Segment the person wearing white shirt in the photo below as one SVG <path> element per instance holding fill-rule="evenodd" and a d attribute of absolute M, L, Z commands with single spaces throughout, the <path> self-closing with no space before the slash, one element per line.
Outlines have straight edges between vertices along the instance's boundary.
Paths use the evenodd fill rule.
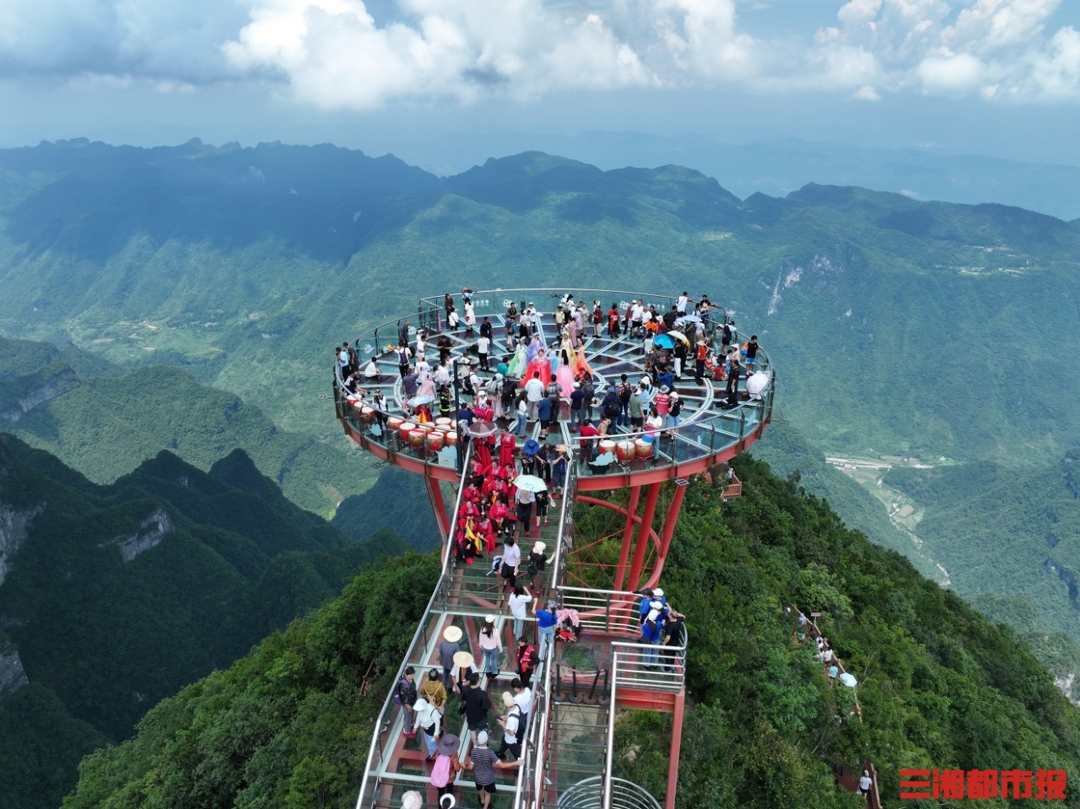
<path fill-rule="evenodd" d="M 676 300 L 676 311 L 678 315 L 682 316 L 686 314 L 686 308 L 689 301 L 686 290 Z"/>
<path fill-rule="evenodd" d="M 546 390 L 544 385 L 540 378 L 539 372 L 534 372 L 533 378 L 526 382 L 525 387 L 529 421 L 535 421 L 537 418 L 537 405 L 542 398 L 546 395 Z"/>
<path fill-rule="evenodd" d="M 520 638 L 524 630 L 524 622 L 527 616 L 527 610 L 532 598 L 527 589 L 524 585 L 516 585 L 508 600 L 509 606 L 513 619 L 513 634 L 515 638 Z"/>

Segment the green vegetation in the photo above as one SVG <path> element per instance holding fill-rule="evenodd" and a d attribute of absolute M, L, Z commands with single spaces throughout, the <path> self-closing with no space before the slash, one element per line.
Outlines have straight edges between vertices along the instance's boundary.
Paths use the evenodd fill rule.
<path fill-rule="evenodd" d="M 95 485 L 48 454 L 0 432 L 0 572 L 0 622 L 8 634 L 0 643 L 6 654 L 15 648 L 31 684 L 0 700 L 0 755 L 10 748 L 19 773 L 0 776 L 0 806 L 51 807 L 73 784 L 77 759 L 104 740 L 120 741 L 151 706 L 216 668 L 227 666 L 262 639 L 336 594 L 357 568 L 383 555 L 403 553 L 406 546 L 393 532 L 379 532 L 369 543 L 357 544 L 324 520 L 297 507 L 237 449 L 205 473 L 165 450 L 108 486 Z"/>
<path fill-rule="evenodd" d="M 769 474 L 764 463 L 744 456 L 734 464 L 745 485 L 743 497 L 718 509 L 718 491 L 696 480 L 688 491 L 663 582 L 672 604 L 688 614 L 690 704 L 686 720 L 678 799 L 680 807 L 855 807 L 861 802 L 835 786 L 833 766 L 857 766 L 868 756 L 878 766 L 885 801 L 895 800 L 899 767 L 1063 768 L 1073 777 L 1080 764 L 1080 717 L 1010 629 L 992 624 L 953 594 L 920 576 L 905 559 L 846 528 L 824 502 Z M 92 755 L 82 763 L 79 787 L 64 807 L 238 806 L 353 806 L 374 718 L 436 576 L 436 557 L 411 555 L 382 569 L 362 571 L 338 599 L 265 641 L 249 657 L 166 700 L 145 717 L 135 739 Z M 619 719 L 617 771 L 661 797 L 665 792 L 668 736 L 664 716 L 634 713 Z M 852 691 L 829 687 L 808 643 L 796 643 L 790 604 L 826 612 L 820 623 L 850 671 L 858 677 L 863 723 L 851 715 Z M 372 665 L 375 677 L 370 695 L 364 697 L 358 687 Z"/>
<path fill-rule="evenodd" d="M 271 807 L 352 806 L 365 763 L 371 731 L 387 687 L 410 641 L 413 626 L 423 612 L 439 571 L 436 557 L 412 555 L 376 569 L 364 570 L 352 580 L 340 597 L 306 619 L 263 641 L 248 657 L 167 699 L 145 716 L 134 739 L 94 754 L 83 762 L 78 788 L 63 806 L 107 808 L 151 806 L 234 807 Z M 374 679 L 370 695 L 361 690 L 370 669 Z"/>
<path fill-rule="evenodd" d="M 326 434 L 281 432 L 255 404 L 246 403 L 235 395 L 200 384 L 185 370 L 164 366 L 150 366 L 104 376 L 78 376 L 69 360 L 93 372 L 93 364 L 75 357 L 77 349 L 61 352 L 49 344 L 0 338 L 0 420 L 8 412 L 9 429 L 28 443 L 51 452 L 95 482 L 107 484 L 165 448 L 205 471 L 235 448 L 243 448 L 263 473 L 274 478 L 288 497 L 302 507 L 328 516 L 343 497 L 361 491 L 374 475 L 364 454 L 329 424 Z"/>
<path fill-rule="evenodd" d="M 989 462 L 931 469 L 893 469 L 885 477 L 886 482 L 918 501 L 925 511 L 917 530 L 927 550 L 948 570 L 954 588 L 962 596 L 972 598 L 984 593 L 1023 597 L 1034 611 L 1034 624 L 1020 611 L 995 612 L 996 619 L 1009 621 L 1020 631 L 1034 631 L 1039 627 L 1080 639 L 1080 622 L 1077 589 L 1080 572 L 1080 503 L 1076 492 L 1075 454 L 1068 454 L 1056 465 L 1033 469 L 1009 468 Z"/>
<path fill-rule="evenodd" d="M 427 493 L 421 477 L 392 466 L 382 471 L 374 486 L 361 495 L 346 498 L 339 506 L 331 523 L 357 541 L 364 541 L 380 530 L 392 529 L 414 548 L 425 552 L 439 546 L 440 536 L 432 511 L 426 505 Z M 451 509 L 453 492 L 446 492 Z"/>
<path fill-rule="evenodd" d="M 804 495 L 795 483 L 770 476 L 762 463 L 743 456 L 734 462 L 745 493 L 716 513 L 716 494 L 696 484 L 688 492 L 662 583 L 669 601 L 688 616 L 690 644 L 689 690 L 695 703 L 686 717 L 677 801 L 684 807 L 811 807 L 860 806 L 862 802 L 833 788 L 833 766 L 859 768 L 867 756 L 878 767 L 882 799 L 890 806 L 896 801 L 900 768 L 1068 769 L 1070 777 L 1080 762 L 1080 716 L 1010 628 L 990 623 L 951 592 L 923 578 L 900 555 L 867 542 L 862 534 L 846 529 L 823 501 Z M 619 720 L 617 771 L 659 795 L 664 794 L 668 759 L 666 717 L 634 713 Z M 794 641 L 795 621 L 784 610 L 790 605 L 825 613 L 818 623 L 849 671 L 857 677 L 863 722 L 850 715 L 852 691 L 828 686 L 809 644 Z M 1012 800 L 989 805 L 1026 805 Z"/>

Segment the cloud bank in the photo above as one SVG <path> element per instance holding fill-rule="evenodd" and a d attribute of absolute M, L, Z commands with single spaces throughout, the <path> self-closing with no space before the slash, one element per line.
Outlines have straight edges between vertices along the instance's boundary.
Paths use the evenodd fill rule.
<path fill-rule="evenodd" d="M 843 94 L 869 102 L 898 93 L 1055 103 L 1080 101 L 1080 34 L 1073 28 L 1048 26 L 1061 0 L 969 0 L 951 5 L 941 0 L 856 0 L 831 6 L 819 27 L 796 36 L 753 35 L 740 25 L 739 3 L 727 0 L 381 0 L 297 0 L 8 0 L 0 6 L 0 76 L 12 80 L 46 77 L 69 82 L 151 82 L 162 90 L 189 89 L 226 82 L 272 83 L 299 102 L 327 109 L 373 109 L 397 100 L 450 100 L 466 104 L 491 95 L 526 101 L 552 92 L 578 89 L 724 87 L 771 94 L 812 90 Z M 394 12 L 386 19 L 375 19 L 389 2 Z"/>

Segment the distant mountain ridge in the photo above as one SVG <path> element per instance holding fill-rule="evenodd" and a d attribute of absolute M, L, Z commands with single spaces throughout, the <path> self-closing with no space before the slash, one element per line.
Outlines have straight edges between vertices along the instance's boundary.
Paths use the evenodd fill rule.
<path fill-rule="evenodd" d="M 127 369 L 170 364 L 238 397 L 237 407 L 257 405 L 277 430 L 310 439 L 314 448 L 348 447 L 327 401 L 333 346 L 382 321 L 414 313 L 418 294 L 516 286 L 585 287 L 707 294 L 733 314 L 742 335 L 757 333 L 775 365 L 782 415 L 814 446 L 831 455 L 899 456 L 1035 468 L 1057 462 L 1080 443 L 1080 382 L 1073 368 L 1080 346 L 1076 280 L 1080 271 L 1080 225 L 1013 207 L 925 202 L 900 194 L 810 183 L 780 198 L 756 193 L 741 201 L 714 178 L 680 166 L 607 170 L 535 151 L 494 160 L 447 179 L 345 150 L 274 145 L 218 150 L 198 144 L 159 150 L 125 150 L 81 142 L 0 153 L 9 204 L 0 211 L 0 333 L 65 345 L 69 342 Z M 348 489 L 314 453 L 304 495 L 335 508 Z M 105 408 L 79 406 L 70 421 L 79 436 L 127 437 Z M 120 400 L 104 394 L 112 379 L 62 395 L 47 406 Z M 165 370 L 131 378 L 160 389 L 175 383 Z M 203 419 L 210 433 L 230 423 L 220 411 Z M 267 464 L 250 449 L 263 471 L 285 469 L 288 453 Z M 68 193 L 56 178 L 66 171 L 84 185 Z M 1027 545 L 1017 545 L 1010 563 L 1028 567 Z M 101 199 L 116 200 L 112 217 L 101 218 Z M 154 177 L 153 195 L 144 194 L 144 178 Z"/>

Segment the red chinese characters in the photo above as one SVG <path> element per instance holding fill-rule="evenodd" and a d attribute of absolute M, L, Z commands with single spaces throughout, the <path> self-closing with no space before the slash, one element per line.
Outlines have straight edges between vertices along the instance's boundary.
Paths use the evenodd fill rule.
<path fill-rule="evenodd" d="M 1015 799 L 1062 800 L 1066 799 L 1066 770 L 1039 770 L 1035 771 L 1015 769 L 1007 770 L 900 770 L 900 798 L 904 800 L 935 799 L 986 799 L 996 798 Z"/>

